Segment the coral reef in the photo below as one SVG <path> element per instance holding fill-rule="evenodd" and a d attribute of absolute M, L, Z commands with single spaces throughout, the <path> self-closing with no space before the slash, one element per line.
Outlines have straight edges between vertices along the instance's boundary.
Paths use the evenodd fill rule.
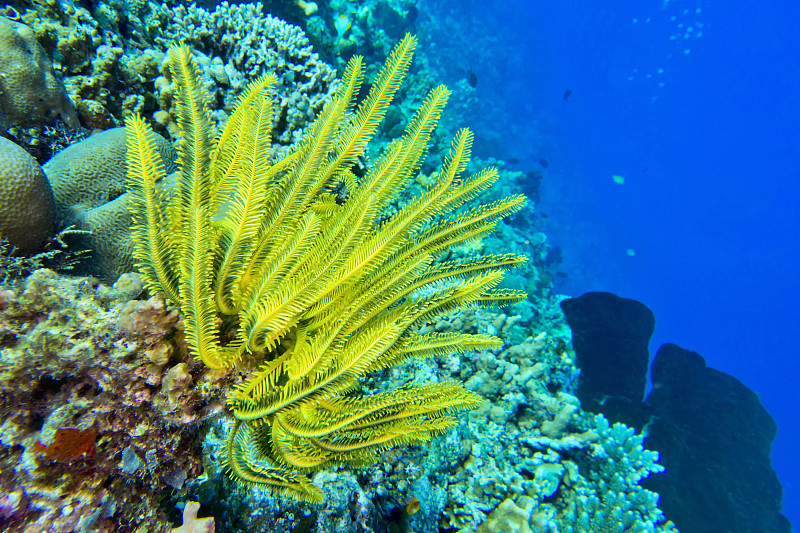
<path fill-rule="evenodd" d="M 467 380 L 467 386 L 485 396 L 484 404 L 447 434 L 422 448 L 389 450 L 357 478 L 347 470 L 324 471 L 313 477 L 326 493 L 321 508 L 274 501 L 259 490 L 235 491 L 237 504 L 228 506 L 231 488 L 221 473 L 220 457 L 206 464 L 216 497 L 208 502 L 215 515 L 228 517 L 219 526 L 234 531 L 262 532 L 289 532 L 304 524 L 320 524 L 320 531 L 350 530 L 379 531 L 378 523 L 425 533 L 445 531 L 475 531 L 504 533 L 508 531 L 603 531 L 628 526 L 630 531 L 675 531 L 656 506 L 658 496 L 639 486 L 645 477 L 660 470 L 654 453 L 642 449 L 642 437 L 621 424 L 611 425 L 601 416 L 586 415 L 572 393 L 577 372 L 568 346 L 570 335 L 558 306 L 559 297 L 541 301 L 540 316 L 523 320 L 481 310 L 461 311 L 442 318 L 422 331 L 492 333 L 513 337 L 530 327 L 532 319 L 548 331 L 501 349 L 486 350 L 463 355 L 440 355 L 428 360 L 413 360 L 364 383 L 373 394 L 388 389 L 389 384 L 458 378 Z M 209 454 L 223 446 L 231 424 L 222 421 L 207 434 L 204 447 Z M 420 508 L 412 515 L 405 508 L 416 499 Z M 329 524 L 330 515 L 351 521 Z M 190 488 L 190 494 L 201 494 L 202 486 Z M 252 517 L 252 509 L 262 509 L 264 513 Z"/>
<path fill-rule="evenodd" d="M 53 193 L 46 177 L 36 160 L 24 150 L 8 139 L 0 137 L 0 237 L 6 239 L 8 243 L 21 253 L 32 253 L 40 250 L 55 231 L 55 207 Z"/>
<path fill-rule="evenodd" d="M 42 46 L 54 56 L 62 59 L 56 64 L 64 76 L 65 85 L 77 104 L 81 119 L 88 127 L 104 129 L 120 124 L 125 114 L 134 111 L 152 113 L 158 123 L 174 131 L 174 116 L 170 117 L 172 100 L 172 86 L 164 59 L 167 47 L 173 42 L 185 42 L 195 49 L 196 57 L 203 70 L 207 91 L 219 124 L 223 124 L 241 92 L 247 84 L 265 72 L 276 73 L 283 112 L 278 123 L 276 140 L 286 145 L 300 137 L 301 130 L 320 108 L 334 88 L 335 72 L 317 57 L 300 29 L 274 17 L 262 14 L 260 3 L 229 4 L 224 2 L 210 11 L 198 6 L 166 3 L 143 5 L 141 12 L 127 11 L 124 3 L 100 3 L 92 15 L 84 7 L 51 5 L 27 12 L 22 16 L 33 27 Z M 156 99 L 152 98 L 155 85 Z"/>
<path fill-rule="evenodd" d="M 75 103 L 77 113 L 82 124 L 89 129 L 105 129 L 118 125 L 119 115 L 131 99 L 138 101 L 127 86 L 133 74 L 121 68 L 120 62 L 125 50 L 124 36 L 117 32 L 104 31 L 102 21 L 109 8 L 105 3 L 100 5 L 95 16 L 85 8 L 70 2 L 43 1 L 34 5 L 34 9 L 26 9 L 21 18 L 33 29 L 40 44 L 54 60 L 55 68 L 61 73 L 67 91 Z M 140 96 L 145 93 L 139 84 Z M 135 78 L 141 83 L 145 78 Z M 124 4 L 120 2 L 119 7 L 123 9 Z"/>
<path fill-rule="evenodd" d="M 264 72 L 273 72 L 277 77 L 276 90 L 280 109 L 274 115 L 272 153 L 285 152 L 304 132 L 309 123 L 335 89 L 335 71 L 318 58 L 300 29 L 268 15 L 262 15 L 259 4 L 219 5 L 212 11 L 178 5 L 140 6 L 142 10 L 154 9 L 145 18 L 146 24 L 123 3 L 99 4 L 93 13 L 75 4 L 47 1 L 27 9 L 21 17 L 32 28 L 40 45 L 54 57 L 55 65 L 76 104 L 81 121 L 86 128 L 113 129 L 130 112 L 146 112 L 162 133 L 175 132 L 174 88 L 165 59 L 165 46 L 174 39 L 186 40 L 196 46 L 195 56 L 202 68 L 204 84 L 218 130 L 222 128 L 245 86 Z M 121 133 L 96 135 L 57 154 L 44 165 L 55 191 L 59 222 L 63 225 L 75 224 L 91 233 L 74 245 L 90 249 L 94 257 L 82 272 L 98 276 L 109 284 L 132 267 L 129 233 L 129 217 L 125 210 L 123 166 L 125 140 Z M 14 129 L 11 135 L 41 161 L 57 148 L 81 139 L 80 134 L 55 126 L 37 130 Z M 165 162 L 175 159 L 164 150 Z M 132 14 L 131 24 L 123 23 Z"/>
<path fill-rule="evenodd" d="M 187 7 L 161 4 L 147 20 L 147 34 L 162 51 L 175 42 L 183 42 L 192 47 L 194 56 L 201 70 L 206 95 L 218 129 L 223 125 L 237 100 L 248 84 L 262 74 L 269 73 L 276 75 L 277 109 L 273 125 L 273 142 L 279 146 L 292 144 L 301 138 L 307 126 L 335 90 L 335 70 L 319 59 L 301 29 L 270 15 L 263 15 L 261 5 L 255 3 L 233 4 L 222 2 L 211 12 L 193 4 Z M 161 74 L 155 81 L 161 112 L 155 115 L 155 120 L 171 131 L 175 132 L 174 87 L 169 70 L 163 62 Z"/>
<path fill-rule="evenodd" d="M 236 422 L 227 447 L 226 469 L 240 484 L 255 484 L 301 501 L 322 502 L 322 492 L 303 474 L 337 464 L 358 465 L 371 462 L 378 453 L 396 446 L 425 442 L 457 423 L 454 414 L 476 406 L 481 400 L 454 381 L 410 384 L 373 395 L 357 393 L 357 380 L 410 359 L 498 345 L 501 340 L 489 335 L 418 333 L 417 329 L 444 312 L 463 307 L 510 305 L 526 298 L 522 291 L 495 288 L 508 270 L 527 261 L 523 255 L 503 254 L 468 257 L 460 261 L 437 262 L 442 252 L 492 233 L 500 219 L 519 210 L 527 199 L 516 194 L 462 213 L 458 208 L 490 187 L 499 176 L 492 167 L 468 176 L 461 175 L 470 158 L 472 135 L 466 128 L 459 131 L 432 187 L 380 225 L 379 211 L 417 171 L 449 93 L 443 86 L 432 89 L 404 133 L 360 179 L 352 171 L 377 129 L 410 64 L 417 40 L 408 34 L 396 46 L 364 100 L 355 106 L 363 74 L 360 58 L 351 59 L 338 92 L 327 104 L 311 131 L 289 156 L 272 160 L 267 156 L 274 103 L 269 92 L 275 78 L 268 75 L 251 84 L 216 143 L 211 138 L 208 111 L 189 48 L 184 45 L 170 49 L 172 75 L 178 80 L 181 136 L 179 186 L 169 205 L 155 185 L 166 177 L 151 131 L 138 116 L 128 121 L 128 166 L 137 265 L 149 289 L 179 303 L 186 318 L 187 339 L 191 352 L 213 368 L 231 367 L 252 357 L 259 366 L 227 399 Z M 233 324 L 230 342 L 220 343 L 225 323 Z M 337 198 L 328 192 L 346 188 Z"/>
<path fill-rule="evenodd" d="M 163 530 L 167 520 L 158 507 L 159 494 L 168 486 L 180 491 L 185 480 L 199 476 L 202 464 L 194 444 L 200 432 L 200 423 L 221 410 L 220 376 L 189 360 L 182 343 L 182 323 L 177 313 L 156 300 L 134 300 L 143 288 L 137 275 L 124 275 L 111 289 L 89 278 L 64 278 L 48 270 L 39 270 L 14 286 L 3 288 L 0 297 L 0 418 L 0 485 L 4 494 L 16 494 L 16 511 L 2 517 L 4 527 L 25 526 L 25 531 L 62 532 L 91 529 L 122 531 Z"/>
<path fill-rule="evenodd" d="M 504 278 L 502 288 L 530 293 L 527 300 L 493 311 L 474 309 L 449 312 L 416 331 L 422 335 L 479 335 L 500 337 L 504 345 L 416 359 L 367 375 L 356 384 L 360 394 L 376 398 L 397 386 L 426 385 L 455 379 L 486 399 L 477 409 L 426 445 L 383 450 L 359 471 L 333 464 L 312 475 L 324 498 L 318 506 L 278 499 L 260 489 L 236 486 L 224 473 L 231 419 L 214 415 L 224 411 L 224 399 L 252 366 L 227 372 L 210 370 L 189 354 L 182 316 L 158 298 L 139 299 L 143 284 L 137 275 L 124 275 L 111 289 L 92 278 L 66 278 L 44 269 L 19 279 L 42 260 L 23 262 L 4 257 L 0 301 L 0 528 L 23 531 L 167 531 L 185 521 L 175 532 L 208 526 L 212 514 L 218 530 L 257 532 L 414 530 L 418 533 L 449 531 L 671 531 L 657 507 L 655 494 L 640 487 L 644 477 L 659 470 L 654 455 L 642 449 L 642 439 L 628 428 L 585 413 L 575 395 L 578 371 L 552 282 L 553 255 L 530 210 L 508 224 L 498 223 L 498 234 L 450 249 L 441 260 L 463 262 L 476 253 L 526 253 L 532 260 Z M 316 53 L 343 68 L 350 55 L 363 53 L 370 62 L 384 59 L 397 36 L 418 23 L 427 52 L 410 74 L 400 102 L 388 106 L 374 145 L 355 162 L 352 179 L 359 180 L 381 161 L 381 151 L 400 135 L 434 79 L 453 79 L 455 112 L 443 116 L 439 131 L 431 134 L 429 154 L 395 197 L 381 206 L 378 222 L 385 223 L 438 183 L 437 166 L 464 116 L 485 115 L 496 131 L 507 125 L 492 114 L 463 73 L 474 67 L 483 83 L 491 76 L 488 38 L 473 42 L 454 39 L 456 24 L 433 1 L 418 22 L 418 4 L 409 0 L 376 0 L 361 5 L 337 0 L 266 2 L 267 11 L 284 16 L 300 28 L 265 13 L 259 4 L 221 4 L 206 8 L 174 2 L 102 1 L 91 4 L 40 0 L 15 4 L 46 54 L 41 65 L 61 77 L 85 128 L 109 129 L 136 112 L 162 134 L 177 132 L 177 84 L 170 70 L 165 47 L 176 39 L 186 41 L 199 68 L 200 90 L 209 103 L 211 130 L 223 131 L 249 83 L 266 73 L 275 73 L 273 137 L 263 153 L 277 158 L 293 150 L 327 100 L 341 87 L 333 71 Z M 114 147 L 74 156 L 81 178 L 62 204 L 64 217 L 93 230 L 95 262 L 106 282 L 130 267 L 128 220 L 118 166 L 99 170 L 97 161 L 119 161 L 122 139 L 117 132 Z M 78 127 L 57 123 L 7 131 L 40 160 L 82 138 Z M 536 189 L 526 173 L 505 171 L 503 161 L 475 158 L 466 171 L 499 166 L 499 184 L 480 198 L 484 203 Z M 335 189 L 320 216 L 347 200 L 348 186 Z M 378 70 L 371 69 L 364 78 L 372 83 Z"/>
<path fill-rule="evenodd" d="M 423 448 L 389 450 L 361 474 L 334 468 L 314 476 L 326 495 L 320 508 L 281 502 L 256 489 L 242 492 L 225 480 L 217 451 L 224 445 L 232 423 L 221 418 L 206 435 L 203 458 L 194 443 L 200 436 L 198 423 L 222 408 L 222 397 L 231 384 L 228 378 L 187 357 L 180 316 L 157 299 L 132 300 L 143 288 L 138 276 L 124 276 L 112 289 L 87 278 L 64 278 L 44 269 L 0 293 L 2 423 L 0 430 L 1 483 L 5 496 L 0 509 L 4 527 L 27 525 L 29 531 L 73 531 L 91 524 L 120 531 L 135 531 L 134 516 L 153 531 L 163 531 L 168 521 L 155 502 L 163 490 L 178 489 L 175 498 L 197 498 L 223 531 L 290 531 L 309 523 L 320 531 L 373 531 L 379 521 L 406 524 L 421 533 L 452 529 L 494 531 L 595 531 L 632 523 L 630 531 L 669 531 L 655 505 L 656 496 L 638 486 L 644 477 L 659 470 L 653 453 L 641 449 L 642 439 L 627 427 L 583 414 L 576 398 L 569 393 L 576 371 L 568 346 L 569 334 L 553 297 L 537 319 L 549 331 L 504 348 L 411 361 L 364 385 L 378 393 L 392 383 L 459 378 L 488 399 L 455 429 Z M 510 334 L 531 324 L 499 313 L 472 310 L 453 313 L 428 326 L 430 331 Z M 412 515 L 405 508 L 416 498 L 420 508 Z"/>
<path fill-rule="evenodd" d="M 81 5 L 46 0 L 26 7 L 20 18 L 30 27 L 42 48 L 50 55 L 77 110 L 77 114 L 84 127 L 104 130 L 120 125 L 126 115 L 136 112 L 147 115 L 163 134 L 175 130 L 172 83 L 165 59 L 166 47 L 174 41 L 184 41 L 195 49 L 195 56 L 203 71 L 203 79 L 217 127 L 221 128 L 245 86 L 263 73 L 272 72 L 278 76 L 277 90 L 281 111 L 275 116 L 274 135 L 275 151 L 287 146 L 302 136 L 304 129 L 335 89 L 335 71 L 318 57 L 300 29 L 263 12 L 260 3 L 220 4 L 210 11 L 192 4 L 188 7 L 179 3 L 100 2 L 90 11 Z M 34 145 L 60 143 L 61 138 L 74 135 L 51 129 L 14 133 L 17 140 L 30 140 L 29 151 L 34 152 Z M 71 127 L 78 127 L 77 122 L 70 121 Z"/>
<path fill-rule="evenodd" d="M 415 0 L 383 0 L 357 3 L 340 0 L 330 0 L 283 2 L 276 0 L 268 0 L 263 3 L 267 10 L 301 27 L 324 59 L 332 62 L 339 61 L 341 68 L 352 55 L 361 54 L 370 62 L 386 56 L 394 43 L 402 37 L 404 33 L 414 31 L 419 9 Z"/>

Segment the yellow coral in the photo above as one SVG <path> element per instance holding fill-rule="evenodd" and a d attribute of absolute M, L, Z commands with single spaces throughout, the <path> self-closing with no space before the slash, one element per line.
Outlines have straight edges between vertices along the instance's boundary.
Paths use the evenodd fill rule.
<path fill-rule="evenodd" d="M 526 198 L 515 196 L 462 212 L 457 209 L 489 187 L 498 177 L 494 168 L 463 178 L 473 137 L 468 130 L 459 131 L 433 185 L 386 221 L 379 215 L 407 180 L 415 178 L 449 92 L 443 85 L 432 90 L 401 138 L 394 141 L 362 178 L 351 171 L 376 131 L 409 66 L 416 40 L 408 35 L 395 48 L 362 103 L 353 109 L 362 81 L 361 57 L 350 60 L 340 89 L 293 152 L 279 161 L 269 160 L 273 76 L 261 77 L 242 95 L 223 132 L 212 140 L 209 116 L 189 49 L 184 46 L 171 49 L 173 79 L 177 81 L 180 169 L 177 193 L 168 201 L 157 183 L 166 176 L 150 130 L 140 118 L 128 119 L 128 167 L 138 266 L 150 290 L 162 292 L 182 306 L 190 350 L 211 367 L 232 367 L 248 351 L 264 363 L 227 398 L 236 421 L 228 443 L 226 469 L 238 481 L 257 484 L 301 500 L 320 501 L 323 493 L 304 474 L 332 464 L 360 465 L 374 461 L 378 452 L 396 445 L 424 442 L 454 424 L 453 413 L 476 406 L 481 399 L 455 382 L 402 387 L 379 394 L 359 395 L 359 381 L 367 374 L 418 357 L 500 345 L 498 338 L 482 335 L 418 333 L 419 327 L 443 313 L 465 306 L 506 304 L 525 297 L 518 291 L 495 289 L 505 271 L 525 261 L 523 256 L 504 255 L 481 257 L 461 262 L 437 263 L 437 257 L 452 246 L 475 240 L 492 231 L 500 218 L 522 207 Z M 221 342 L 220 324 L 233 324 L 234 341 Z"/>

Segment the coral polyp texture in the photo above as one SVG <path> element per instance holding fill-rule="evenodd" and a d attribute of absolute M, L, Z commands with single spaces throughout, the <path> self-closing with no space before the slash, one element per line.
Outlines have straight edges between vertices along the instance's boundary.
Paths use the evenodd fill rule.
<path fill-rule="evenodd" d="M 33 30 L 25 24 L 0 16 L 0 74 L 0 123 L 0 127 L 4 130 L 13 126 L 28 126 L 43 125 L 53 118 L 59 117 L 73 127 L 78 125 L 77 116 L 61 82 L 54 72 L 51 62 L 37 41 Z"/>
<path fill-rule="evenodd" d="M 24 150 L 8 139 L 0 137 L 0 238 L 4 239 L 20 253 L 32 253 L 38 251 L 53 234 L 55 229 L 56 217 L 53 192 L 45 174 L 35 159 Z"/>
<path fill-rule="evenodd" d="M 124 128 L 113 128 L 92 135 L 81 141 L 71 145 L 51 158 L 43 167 L 54 193 L 59 217 L 65 223 L 77 223 L 89 211 L 117 198 L 126 192 L 126 176 L 125 169 L 127 144 Z M 161 136 L 155 138 L 160 155 L 168 171 L 174 170 L 174 165 L 177 155 L 171 144 Z"/>
<path fill-rule="evenodd" d="M 524 263 L 524 256 L 498 255 L 441 263 L 434 259 L 444 251 L 492 232 L 499 219 L 520 209 L 526 200 L 521 194 L 461 212 L 456 210 L 490 186 L 499 174 L 492 168 L 462 177 L 470 156 L 471 132 L 460 130 L 431 187 L 390 218 L 381 221 L 381 208 L 397 195 L 403 183 L 415 176 L 449 92 L 443 85 L 432 90 L 400 139 L 396 139 L 363 177 L 355 176 L 353 168 L 375 132 L 409 66 L 417 39 L 407 35 L 393 51 L 364 100 L 354 108 L 362 79 L 361 57 L 351 59 L 338 92 L 326 105 L 306 136 L 288 156 L 272 162 L 268 151 L 274 105 L 270 94 L 275 78 L 264 75 L 246 90 L 222 133 L 213 141 L 210 118 L 189 48 L 182 46 L 171 49 L 171 76 L 178 82 L 180 189 L 169 202 L 156 186 L 166 175 L 150 129 L 137 117 L 128 122 L 128 167 L 137 265 L 149 287 L 181 305 L 191 352 L 212 368 L 230 367 L 245 359 L 260 366 L 227 397 L 235 422 L 228 441 L 224 467 L 239 482 L 258 485 L 299 500 L 321 502 L 324 494 L 304 474 L 339 464 L 361 465 L 373 463 L 380 452 L 398 445 L 421 443 L 455 425 L 454 413 L 477 406 L 482 400 L 455 381 L 406 386 L 370 395 L 359 393 L 360 379 L 413 358 L 501 345 L 500 339 L 488 335 L 418 333 L 418 328 L 443 313 L 470 306 L 509 305 L 526 298 L 519 290 L 495 288 L 508 268 Z M 217 314 L 233 317 L 232 338 L 222 343 Z"/>
<path fill-rule="evenodd" d="M 126 137 L 124 128 L 113 128 L 92 135 L 81 141 L 71 145 L 53 157 L 42 167 L 53 189 L 59 223 L 63 227 L 72 226 L 85 232 L 80 239 L 75 239 L 74 246 L 91 250 L 91 261 L 85 261 L 82 267 L 82 273 L 94 275 L 108 283 L 113 283 L 121 274 L 134 271 L 131 241 L 131 220 L 127 205 L 128 201 L 126 186 Z M 159 135 L 154 138 L 167 172 L 174 171 L 177 154 L 170 142 Z"/>

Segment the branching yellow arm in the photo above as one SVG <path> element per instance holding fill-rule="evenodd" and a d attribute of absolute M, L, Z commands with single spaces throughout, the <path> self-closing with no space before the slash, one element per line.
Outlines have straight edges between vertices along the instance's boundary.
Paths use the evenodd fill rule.
<path fill-rule="evenodd" d="M 455 425 L 457 413 L 477 406 L 482 399 L 456 382 L 403 386 L 375 395 L 359 395 L 356 390 L 366 375 L 414 358 L 499 348 L 502 341 L 492 336 L 455 333 L 419 333 L 419 327 L 441 315 L 467 306 L 509 305 L 525 297 L 520 291 L 496 288 L 507 270 L 525 262 L 524 256 L 493 255 L 446 263 L 436 260 L 445 251 L 490 233 L 500 219 L 522 208 L 524 197 L 516 196 L 463 210 L 499 177 L 494 168 L 465 177 L 473 136 L 466 128 L 458 132 L 432 186 L 384 220 L 381 212 L 418 173 L 432 133 L 450 93 L 443 85 L 430 91 L 401 138 L 394 140 L 364 173 L 353 168 L 376 132 L 409 67 L 417 40 L 408 35 L 396 46 L 362 103 L 356 102 L 364 71 L 361 57 L 352 58 L 345 71 L 342 85 L 289 155 L 277 161 L 270 160 L 274 76 L 261 76 L 241 95 L 225 128 L 215 140 L 195 61 L 186 45 L 170 49 L 172 75 L 177 87 L 180 171 L 175 192 L 163 194 L 164 171 L 149 128 L 139 117 L 128 119 L 128 176 L 138 265 L 150 291 L 162 291 L 182 307 L 189 351 L 213 368 L 233 366 L 246 351 L 262 364 L 228 395 L 228 405 L 235 420 L 225 455 L 225 470 L 240 483 L 265 487 L 279 495 L 310 502 L 322 502 L 323 493 L 306 474 L 333 465 L 365 466 L 390 447 L 422 443 Z M 345 192 L 334 194 L 334 186 L 343 186 Z"/>
<path fill-rule="evenodd" d="M 153 137 L 155 135 L 141 118 L 134 116 L 126 119 L 128 185 L 131 201 L 131 211 L 133 220 L 132 237 L 138 244 L 134 249 L 134 256 L 137 266 L 148 289 L 154 292 L 163 291 L 171 301 L 179 302 L 179 279 L 176 266 L 178 250 L 170 249 L 170 240 L 163 238 L 170 229 L 170 222 L 163 211 L 166 199 L 158 190 L 158 183 L 165 178 L 165 169 Z"/>

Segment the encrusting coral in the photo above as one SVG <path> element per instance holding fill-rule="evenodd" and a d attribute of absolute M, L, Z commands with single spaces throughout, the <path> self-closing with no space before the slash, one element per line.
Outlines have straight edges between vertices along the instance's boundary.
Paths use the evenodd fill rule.
<path fill-rule="evenodd" d="M 25 279 L 0 288 L 0 492 L 16 496 L 15 512 L 9 513 L 0 501 L 0 530 L 51 533 L 79 531 L 165 531 L 166 516 L 158 504 L 165 490 L 178 489 L 203 471 L 195 445 L 203 421 L 213 417 L 224 408 L 223 388 L 227 386 L 226 377 L 189 358 L 182 341 L 183 331 L 179 314 L 160 299 L 134 300 L 144 287 L 137 274 L 124 275 L 112 289 L 89 278 L 67 278 L 42 268 Z"/>
<path fill-rule="evenodd" d="M 454 381 L 398 388 L 370 395 L 358 394 L 359 381 L 369 373 L 392 367 L 409 359 L 499 345 L 501 341 L 490 335 L 419 333 L 418 328 L 443 313 L 467 306 L 508 305 L 526 297 L 521 291 L 495 288 L 507 270 L 526 261 L 524 256 L 496 255 L 442 263 L 436 259 L 451 247 L 475 240 L 493 231 L 498 220 L 522 207 L 526 199 L 521 194 L 461 212 L 457 209 L 489 187 L 498 177 L 494 168 L 461 178 L 469 158 L 472 134 L 464 129 L 456 135 L 449 154 L 429 189 L 385 221 L 379 215 L 406 180 L 415 178 L 431 134 L 450 92 L 442 85 L 431 91 L 401 138 L 394 140 L 364 176 L 354 174 L 355 163 L 373 136 L 409 66 L 416 40 L 408 34 L 395 48 L 363 101 L 353 109 L 362 80 L 361 57 L 351 59 L 338 92 L 326 105 L 308 134 L 289 155 L 273 163 L 268 157 L 274 105 L 270 93 L 275 77 L 262 76 L 243 93 L 224 131 L 212 141 L 212 125 L 189 48 L 184 46 L 171 48 L 172 77 L 176 84 L 180 134 L 178 191 L 169 200 L 157 184 L 166 177 L 151 129 L 137 116 L 128 120 L 128 165 L 137 265 L 150 291 L 162 293 L 182 307 L 189 349 L 212 368 L 261 364 L 228 398 L 228 404 L 236 420 L 230 436 L 225 467 L 236 481 L 261 486 L 299 500 L 321 502 L 323 492 L 304 475 L 330 465 L 374 463 L 377 453 L 392 446 L 424 442 L 455 424 L 454 413 L 479 405 L 481 398 Z"/>

